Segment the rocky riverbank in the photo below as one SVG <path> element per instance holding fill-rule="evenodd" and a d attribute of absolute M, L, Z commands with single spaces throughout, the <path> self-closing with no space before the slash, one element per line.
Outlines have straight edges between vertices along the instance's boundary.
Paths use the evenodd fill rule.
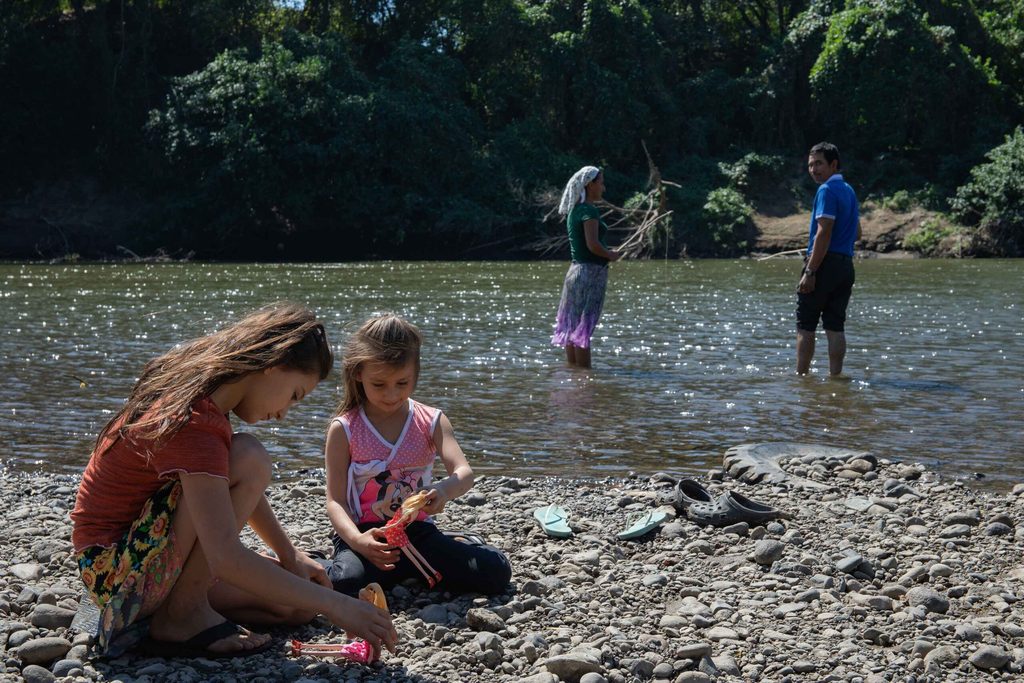
<path fill-rule="evenodd" d="M 139 681 L 528 681 L 533 683 L 622 681 L 915 681 L 1018 680 L 1024 669 L 1024 542 L 1024 484 L 1005 494 L 979 493 L 959 482 L 938 480 L 919 466 L 868 460 L 817 462 L 809 458 L 784 467 L 830 487 L 826 492 L 741 484 L 718 471 L 709 474 L 712 492 L 733 489 L 788 511 L 793 517 L 757 527 L 702 528 L 685 519 L 672 520 L 639 541 L 619 541 L 614 536 L 672 488 L 666 476 L 593 481 L 488 477 L 438 518 L 442 527 L 474 529 L 509 554 L 514 568 L 512 590 L 496 598 L 452 595 L 401 585 L 387 595 L 401 638 L 400 650 L 372 668 L 287 655 L 288 638 L 336 643 L 343 636 L 319 620 L 294 632 L 277 632 L 279 646 L 268 653 L 237 660 L 164 660 L 128 656 L 111 661 L 89 660 L 86 635 L 69 631 L 80 588 L 70 549 L 69 513 L 77 481 L 71 477 L 4 475 L 0 489 L 4 523 L 0 537 L 0 680 Z M 321 479 L 271 487 L 271 502 L 298 545 L 309 550 L 328 550 Z M 562 540 L 546 537 L 532 521 L 531 509 L 553 501 L 568 509 L 575 536 Z"/>

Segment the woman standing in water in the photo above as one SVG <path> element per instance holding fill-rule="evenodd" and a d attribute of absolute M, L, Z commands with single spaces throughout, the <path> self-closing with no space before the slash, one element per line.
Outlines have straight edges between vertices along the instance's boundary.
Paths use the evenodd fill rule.
<path fill-rule="evenodd" d="M 620 252 L 608 249 L 605 243 L 607 228 L 595 203 L 601 199 L 605 189 L 603 173 L 596 166 L 585 166 L 575 173 L 566 184 L 559 206 L 559 214 L 566 216 L 572 261 L 564 282 L 552 343 L 565 348 L 568 365 L 586 368 L 591 367 L 590 341 L 602 311 L 607 280 L 609 262 L 620 259 Z"/>

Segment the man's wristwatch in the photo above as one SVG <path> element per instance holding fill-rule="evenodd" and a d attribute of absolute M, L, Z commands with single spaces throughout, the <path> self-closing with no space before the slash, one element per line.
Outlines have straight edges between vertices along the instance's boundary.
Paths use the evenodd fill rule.
<path fill-rule="evenodd" d="M 815 276 L 815 270 L 811 268 L 805 266 L 804 270 L 804 274 L 811 277 Z"/>

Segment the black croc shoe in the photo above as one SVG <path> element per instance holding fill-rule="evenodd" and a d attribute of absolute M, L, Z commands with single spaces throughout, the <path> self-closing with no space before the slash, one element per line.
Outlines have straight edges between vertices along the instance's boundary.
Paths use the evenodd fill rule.
<path fill-rule="evenodd" d="M 687 510 L 687 517 L 699 525 L 722 527 L 741 522 L 758 525 L 785 516 L 782 512 L 771 506 L 751 500 L 739 493 L 729 491 L 721 495 L 711 503 L 697 503 L 690 506 Z"/>
<path fill-rule="evenodd" d="M 672 493 L 671 505 L 676 509 L 679 514 L 686 514 L 687 509 L 696 504 L 714 504 L 715 499 L 712 495 L 705 487 L 695 480 L 691 479 L 682 479 L 677 482 Z"/>

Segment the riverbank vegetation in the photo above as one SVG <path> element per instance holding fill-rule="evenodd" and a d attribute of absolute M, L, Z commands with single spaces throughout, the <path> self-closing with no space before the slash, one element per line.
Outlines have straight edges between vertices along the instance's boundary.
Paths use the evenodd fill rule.
<path fill-rule="evenodd" d="M 471 258 L 536 256 L 531 247 L 564 230 L 550 210 L 551 197 L 576 167 L 591 162 L 606 168 L 609 201 L 623 208 L 645 202 L 668 214 L 645 226 L 639 255 L 735 255 L 753 248 L 757 217 L 805 212 L 814 188 L 803 172 L 806 148 L 824 138 L 838 143 L 845 171 L 863 199 L 938 212 L 940 219 L 908 236 L 905 246 L 931 254 L 1024 255 L 1024 0 L 415 0 L 110 0 L 13 0 L 0 4 L 0 227 L 2 257 L 116 254 L 118 245 L 139 254 L 165 253 L 236 259 Z"/>

